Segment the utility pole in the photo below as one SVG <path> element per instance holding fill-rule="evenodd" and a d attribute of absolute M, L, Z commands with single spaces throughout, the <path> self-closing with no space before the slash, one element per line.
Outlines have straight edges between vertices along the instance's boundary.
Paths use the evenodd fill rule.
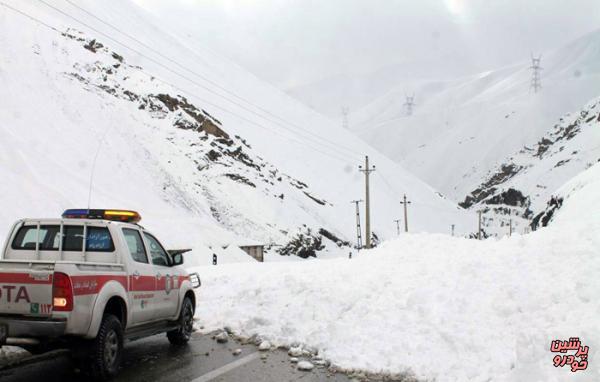
<path fill-rule="evenodd" d="M 512 218 L 510 218 L 509 221 L 509 237 L 513 236 L 512 235 Z"/>
<path fill-rule="evenodd" d="M 399 237 L 400 233 L 400 226 L 399 224 L 401 220 L 399 219 L 394 220 L 395 224 L 396 222 L 397 230 L 397 234 Z"/>
<path fill-rule="evenodd" d="M 349 127 L 348 118 L 349 111 L 349 109 L 347 106 L 343 106 L 341 109 L 342 113 L 342 126 L 346 131 Z"/>
<path fill-rule="evenodd" d="M 478 240 L 481 240 L 482 236 L 482 210 L 479 210 L 478 213 Z"/>
<path fill-rule="evenodd" d="M 405 194 L 404 193 L 403 200 L 403 201 L 399 203 L 404 205 L 404 218 L 405 232 L 408 232 L 408 224 L 407 211 L 407 207 L 411 202 L 412 201 L 407 201 L 407 198 Z"/>
<path fill-rule="evenodd" d="M 406 109 L 406 114 L 407 116 L 411 116 L 413 111 L 413 107 L 416 105 L 414 101 L 415 95 L 414 97 L 414 94 L 411 96 L 406 95 L 405 100 L 406 98 L 404 105 Z"/>
<path fill-rule="evenodd" d="M 454 236 L 455 234 L 455 224 L 452 224 L 451 227 L 451 235 Z"/>
<path fill-rule="evenodd" d="M 532 71 L 532 76 L 531 80 L 530 89 L 533 89 L 536 94 L 542 87 L 541 84 L 541 77 L 540 73 L 543 68 L 541 66 L 541 55 L 537 58 L 535 58 L 532 53 L 531 57 L 532 61 L 532 65 L 530 68 Z"/>
<path fill-rule="evenodd" d="M 363 200 L 354 200 L 350 202 L 356 204 L 356 215 L 357 235 L 357 249 L 363 248 L 362 247 L 362 236 L 361 231 L 360 220 L 359 203 L 363 202 Z"/>
<path fill-rule="evenodd" d="M 369 177 L 370 173 L 375 171 L 375 165 L 371 168 L 369 165 L 369 161 L 368 156 L 365 156 L 365 167 L 359 166 L 359 170 L 365 174 L 365 206 L 366 210 L 365 225 L 365 229 L 366 243 L 365 248 L 370 249 L 371 247 L 371 237 L 370 214 L 370 198 L 369 181 Z"/>

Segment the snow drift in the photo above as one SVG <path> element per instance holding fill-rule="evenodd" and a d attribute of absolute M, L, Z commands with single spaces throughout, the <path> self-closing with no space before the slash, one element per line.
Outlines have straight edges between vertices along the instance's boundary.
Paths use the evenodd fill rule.
<path fill-rule="evenodd" d="M 321 355 L 342 368 L 394 373 L 409 373 L 423 380 L 450 381 L 590 381 L 600 379 L 600 368 L 593 360 L 600 355 L 600 326 L 596 317 L 600 307 L 596 294 L 600 287 L 600 256 L 600 163 L 566 184 L 558 193 L 566 198 L 552 225 L 528 235 L 494 240 L 477 241 L 430 234 L 404 235 L 354 259 L 317 260 L 300 264 L 265 264 L 200 268 L 204 286 L 200 291 L 197 317 L 208 330 L 227 326 L 246 336 L 255 334 L 281 345 L 300 343 L 320 350 Z M 555 368 L 552 363 L 551 340 L 578 337 L 590 348 L 588 369 L 573 374 L 566 368 Z"/>

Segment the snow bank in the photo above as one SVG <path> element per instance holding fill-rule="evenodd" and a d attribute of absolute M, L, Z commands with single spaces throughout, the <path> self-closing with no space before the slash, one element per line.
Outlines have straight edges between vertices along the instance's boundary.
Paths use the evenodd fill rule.
<path fill-rule="evenodd" d="M 600 162 L 576 176 L 559 189 L 554 195 L 564 198 L 563 207 L 558 210 L 551 224 L 555 226 L 562 226 L 576 224 L 582 226 L 582 229 L 592 234 L 600 230 Z"/>
<path fill-rule="evenodd" d="M 279 345 L 299 342 L 319 349 L 324 357 L 340 367 L 373 371 L 401 372 L 412 371 L 418 378 L 442 381 L 580 381 L 600 380 L 600 364 L 594 361 L 600 348 L 600 301 L 596 298 L 600 285 L 599 231 L 585 233 L 579 225 L 560 224 L 528 235 L 496 240 L 479 241 L 428 234 L 405 235 L 352 259 L 319 260 L 295 263 L 245 264 L 200 269 L 203 285 L 199 292 L 198 317 L 209 331 L 226 325 L 245 335 L 257 334 Z M 577 336 L 590 348 L 588 369 L 573 374 L 566 368 L 554 368 L 550 348 L 551 340 L 567 338 Z"/>
<path fill-rule="evenodd" d="M 13 346 L 0 346 L 0 367 L 8 365 L 16 361 L 29 355 L 30 354 L 21 348 Z"/>
<path fill-rule="evenodd" d="M 184 257 L 185 264 L 189 271 L 199 272 L 198 270 L 202 271 L 203 266 L 213 266 L 213 254 L 217 255 L 217 265 L 221 264 L 242 263 L 250 263 L 257 262 L 256 260 L 238 247 L 234 245 L 230 245 L 226 248 L 212 247 L 205 247 L 197 248 L 190 252 L 185 254 Z"/>

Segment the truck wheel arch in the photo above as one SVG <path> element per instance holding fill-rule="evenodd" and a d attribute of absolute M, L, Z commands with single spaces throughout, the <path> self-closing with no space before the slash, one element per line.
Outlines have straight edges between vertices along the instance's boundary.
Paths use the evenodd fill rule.
<path fill-rule="evenodd" d="M 103 311 L 103 315 L 108 313 L 113 315 L 118 318 L 121 323 L 122 327 L 125 328 L 127 323 L 127 306 L 125 301 L 121 297 L 117 296 L 113 296 L 107 302 Z"/>
<path fill-rule="evenodd" d="M 192 303 L 194 313 L 195 312 L 196 306 L 196 299 L 195 292 L 191 289 L 190 289 L 185 292 L 183 299 L 187 298 L 191 298 L 190 299 Z M 182 299 L 182 303 L 181 301 L 180 306 L 182 305 L 183 301 Z"/>
<path fill-rule="evenodd" d="M 127 304 L 127 295 L 123 286 L 119 283 L 115 281 L 110 281 L 102 287 L 98 294 L 93 307 L 90 325 L 85 337 L 91 339 L 96 337 L 103 317 L 108 308 L 118 319 L 124 318 L 121 322 L 124 331 L 126 328 L 126 324 L 129 320 L 129 312 Z M 115 309 L 119 313 L 115 314 Z"/>

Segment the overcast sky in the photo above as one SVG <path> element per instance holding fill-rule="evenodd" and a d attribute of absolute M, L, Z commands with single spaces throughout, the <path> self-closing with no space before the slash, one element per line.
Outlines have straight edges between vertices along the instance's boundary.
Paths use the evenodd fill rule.
<path fill-rule="evenodd" d="M 270 0 L 134 0 L 145 8 L 161 17 L 170 28 L 177 29 L 250 70 L 260 77 L 283 89 L 293 88 L 335 75 L 368 73 L 387 66 L 404 63 L 439 62 L 439 71 L 443 74 L 446 62 L 456 64 L 447 66 L 448 76 L 455 75 L 457 63 L 464 71 L 477 71 L 495 68 L 528 58 L 531 51 L 540 52 L 558 47 L 588 32 L 600 27 L 600 0 Z"/>

